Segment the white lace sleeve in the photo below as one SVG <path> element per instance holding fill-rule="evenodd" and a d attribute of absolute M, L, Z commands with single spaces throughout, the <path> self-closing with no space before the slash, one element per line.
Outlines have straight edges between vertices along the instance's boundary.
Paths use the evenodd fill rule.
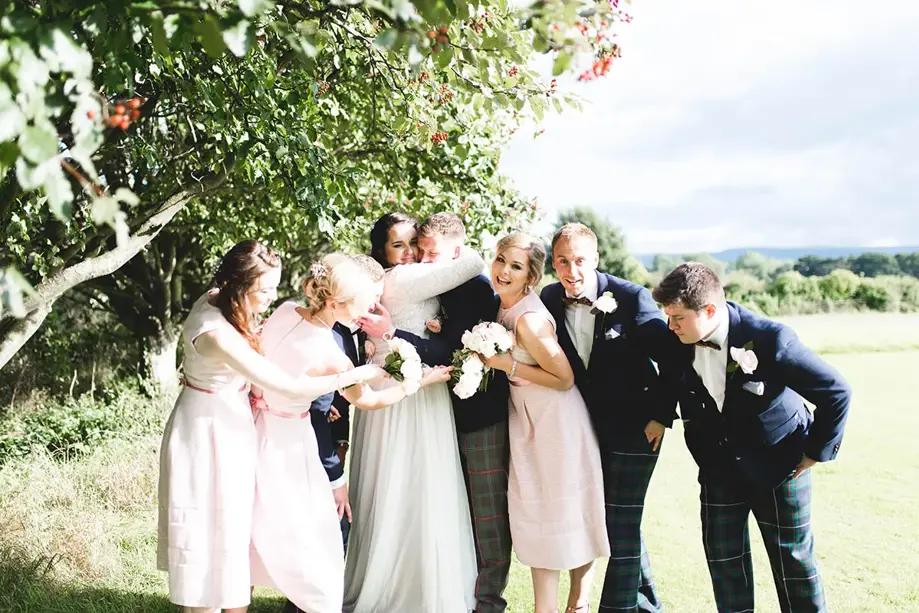
<path fill-rule="evenodd" d="M 463 247 L 459 257 L 445 262 L 408 264 L 400 265 L 391 270 L 387 276 L 385 293 L 391 300 L 401 302 L 417 302 L 440 295 L 457 287 L 481 274 L 484 269 L 484 261 L 480 255 L 469 247 Z"/>

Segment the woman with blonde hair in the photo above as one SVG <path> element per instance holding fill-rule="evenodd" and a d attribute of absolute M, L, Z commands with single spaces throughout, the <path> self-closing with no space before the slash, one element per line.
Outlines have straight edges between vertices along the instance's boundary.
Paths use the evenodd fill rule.
<path fill-rule="evenodd" d="M 187 612 L 245 612 L 250 600 L 250 567 L 249 550 L 256 467 L 256 434 L 246 394 L 247 380 L 277 394 L 306 401 L 336 389 L 380 376 L 380 368 L 370 366 L 340 374 L 291 376 L 262 357 L 260 340 L 255 330 L 256 317 L 265 312 L 276 297 L 281 274 L 281 260 L 275 252 L 255 240 L 239 242 L 223 258 L 213 280 L 215 287 L 197 300 L 183 325 L 183 388 L 166 424 L 160 455 L 157 567 L 168 572 L 169 599 Z"/>
<path fill-rule="evenodd" d="M 339 519 L 328 477 L 320 461 L 315 434 L 308 416 L 311 402 L 266 390 L 263 397 L 254 403 L 259 446 L 252 537 L 253 584 L 276 588 L 305 613 L 340 613 L 342 609 L 344 563 Z M 289 301 L 279 306 L 263 326 L 262 343 L 267 358 L 291 375 L 342 376 L 355 368 L 333 337 L 332 328 L 336 322 L 349 326 L 373 307 L 377 298 L 375 284 L 366 271 L 350 257 L 336 252 L 313 264 L 303 285 L 306 307 Z M 362 383 L 340 391 L 347 400 L 360 409 L 377 410 L 402 400 L 414 390 L 395 384 L 377 392 Z M 440 367 L 426 370 L 420 383 L 424 386 L 448 380 L 452 369 Z M 332 404 L 333 391 L 313 402 L 314 411 L 320 402 Z"/>
<path fill-rule="evenodd" d="M 571 583 L 566 613 L 587 612 L 594 560 L 610 553 L 605 521 L 604 492 L 599 448 L 584 400 L 574 384 L 573 370 L 557 340 L 554 319 L 534 290 L 541 279 L 547 253 L 541 241 L 522 233 L 512 233 L 499 241 L 492 267 L 492 282 L 501 302 L 497 319 L 516 336 L 516 346 L 508 353 L 484 360 L 488 366 L 506 372 L 510 383 L 508 509 L 514 549 L 520 562 L 531 567 L 536 613 L 557 613 L 559 572 L 569 570 Z"/>

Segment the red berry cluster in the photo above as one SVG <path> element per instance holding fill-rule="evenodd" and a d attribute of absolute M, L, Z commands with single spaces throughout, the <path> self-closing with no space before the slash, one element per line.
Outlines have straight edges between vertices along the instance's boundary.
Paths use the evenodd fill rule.
<path fill-rule="evenodd" d="M 440 50 L 441 46 L 448 43 L 450 39 L 447 33 L 447 26 L 442 26 L 439 28 L 430 30 L 427 34 L 428 38 L 433 42 L 432 50 L 435 54 Z"/>
<path fill-rule="evenodd" d="M 470 207 L 471 203 L 467 201 L 460 206 L 460 213 L 465 214 Z"/>
<path fill-rule="evenodd" d="M 432 142 L 436 145 L 440 145 L 448 139 L 448 134 L 445 132 L 439 131 L 441 132 L 435 132 L 431 137 Z"/>
<path fill-rule="evenodd" d="M 132 98 L 115 104 L 112 110 L 112 114 L 109 114 L 107 106 L 103 111 L 104 121 L 109 127 L 118 127 L 123 130 L 127 130 L 131 123 L 137 120 L 141 114 L 140 110 L 145 101 L 139 97 Z M 95 119 L 95 112 L 89 110 L 86 115 L 91 119 Z"/>
<path fill-rule="evenodd" d="M 477 34 L 481 34 L 486 26 L 486 24 L 489 14 L 486 10 L 483 14 L 481 18 L 477 19 L 473 18 L 469 20 L 468 25 L 474 29 Z"/>
<path fill-rule="evenodd" d="M 318 88 L 317 92 L 317 96 L 321 96 L 326 94 L 330 88 L 330 84 L 326 81 L 319 81 L 317 84 Z"/>
<path fill-rule="evenodd" d="M 519 72 L 519 68 L 515 65 L 513 65 L 509 71 L 508 76 L 511 77 L 515 77 Z"/>
<path fill-rule="evenodd" d="M 430 76 L 430 75 L 427 71 L 423 71 L 419 76 L 418 82 L 420 83 L 424 83 Z"/>
<path fill-rule="evenodd" d="M 579 81 L 591 81 L 597 78 L 605 76 L 611 68 L 614 59 L 621 57 L 621 50 L 619 46 L 614 44 L 611 49 L 596 60 L 591 68 L 583 72 L 579 77 Z"/>
<path fill-rule="evenodd" d="M 447 84 L 442 84 L 435 94 L 430 97 L 429 100 L 432 104 L 436 104 L 440 106 L 446 105 L 448 103 L 454 98 L 454 92 L 450 91 Z"/>
<path fill-rule="evenodd" d="M 556 93 L 557 93 L 557 79 L 552 79 L 549 89 L 546 92 L 546 97 L 550 97 Z"/>

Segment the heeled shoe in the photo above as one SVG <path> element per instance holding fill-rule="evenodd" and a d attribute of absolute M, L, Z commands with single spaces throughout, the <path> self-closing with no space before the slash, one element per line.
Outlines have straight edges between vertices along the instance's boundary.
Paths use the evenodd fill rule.
<path fill-rule="evenodd" d="M 565 613 L 589 613 L 590 609 L 590 604 L 588 603 L 584 605 L 579 607 L 566 607 Z"/>

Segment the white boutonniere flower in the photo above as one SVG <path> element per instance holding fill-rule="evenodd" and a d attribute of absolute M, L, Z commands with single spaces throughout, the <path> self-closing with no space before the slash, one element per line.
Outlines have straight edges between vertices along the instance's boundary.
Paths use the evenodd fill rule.
<path fill-rule="evenodd" d="M 752 374 L 758 366 L 758 359 L 753 350 L 752 340 L 741 348 L 731 346 L 729 350 L 732 361 L 727 368 L 728 372 L 732 373 L 739 369 L 746 374 Z"/>
<path fill-rule="evenodd" d="M 595 315 L 598 313 L 610 314 L 617 310 L 618 304 L 611 292 L 607 291 L 602 294 L 593 304 L 591 311 L 591 313 Z"/>

